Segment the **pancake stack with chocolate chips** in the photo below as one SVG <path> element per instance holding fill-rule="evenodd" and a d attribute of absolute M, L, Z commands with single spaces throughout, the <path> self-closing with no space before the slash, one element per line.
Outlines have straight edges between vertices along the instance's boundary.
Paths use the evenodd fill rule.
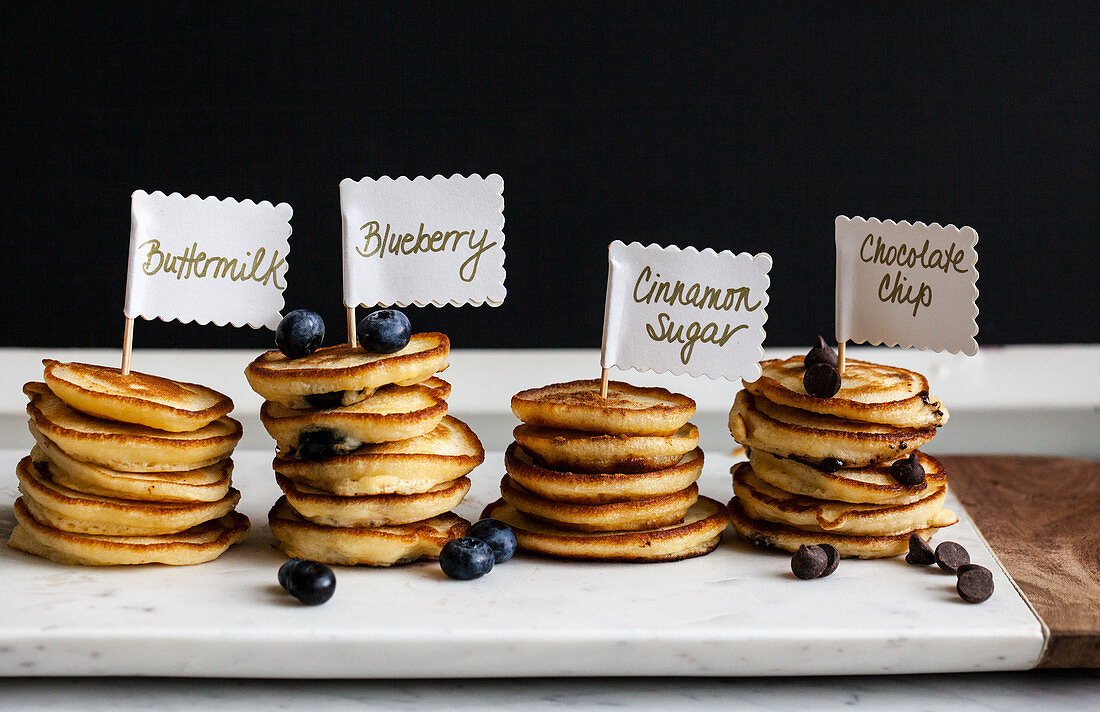
<path fill-rule="evenodd" d="M 319 349 L 293 359 L 278 350 L 265 353 L 250 364 L 245 373 L 252 388 L 265 398 L 260 420 L 278 445 L 273 467 L 284 495 L 269 512 L 269 525 L 285 554 L 331 564 L 386 566 L 437 557 L 444 544 L 463 535 L 470 523 L 449 511 L 460 503 L 472 484 L 466 475 L 485 460 L 481 442 L 465 423 L 446 414 L 450 385 L 434 375 L 446 368 L 450 341 L 441 333 L 412 334 L 405 345 L 391 353 L 370 352 L 360 346 L 342 345 Z"/>
<path fill-rule="evenodd" d="M 712 552 L 728 522 L 722 504 L 699 495 L 696 483 L 703 466 L 703 453 L 698 447 L 698 429 L 688 421 L 696 410 L 691 398 L 659 388 L 641 388 L 618 382 L 609 382 L 607 396 L 601 397 L 599 380 L 576 381 L 523 391 L 514 396 L 510 407 L 523 424 L 517 427 L 505 463 L 507 473 L 501 481 L 502 498 L 487 507 L 482 515 L 503 521 L 512 527 L 521 549 L 560 558 L 632 561 L 671 561 Z"/>
<path fill-rule="evenodd" d="M 762 376 L 739 392 L 730 413 L 729 425 L 732 435 L 748 451 L 749 461 L 732 468 L 734 497 L 729 506 L 733 528 L 754 543 L 794 551 L 801 545 L 833 544 L 841 556 L 868 558 L 888 557 L 906 553 L 912 532 L 927 540 L 939 528 L 957 522 L 955 515 L 943 507 L 947 489 L 945 469 L 937 460 L 919 451 L 949 418 L 942 404 L 930 397 L 926 379 L 919 374 L 899 368 L 848 359 L 843 377 L 837 371 L 836 355 L 819 336 L 819 343 L 807 356 L 762 362 Z"/>
<path fill-rule="evenodd" d="M 240 423 L 226 415 L 233 409 L 231 399 L 204 386 L 133 372 L 124 375 L 116 368 L 44 360 L 44 382 L 27 382 L 29 427 L 37 445 L 16 467 L 21 495 L 14 504 L 17 523 L 8 542 L 11 547 L 64 564 L 111 565 L 159 563 L 175 565 L 194 564 L 212 560 L 248 534 L 249 519 L 234 510 L 241 494 L 230 486 L 232 467 L 231 454 L 242 433 Z"/>

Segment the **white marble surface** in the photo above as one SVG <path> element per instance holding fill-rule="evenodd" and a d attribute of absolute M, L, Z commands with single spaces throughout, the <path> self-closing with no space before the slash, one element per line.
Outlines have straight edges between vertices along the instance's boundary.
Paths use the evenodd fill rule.
<path fill-rule="evenodd" d="M 254 521 L 252 537 L 217 561 L 203 566 L 93 569 L 60 566 L 4 548 L 0 555 L 7 593 L 0 615 L 0 672 L 4 675 L 119 675 L 350 678 L 566 676 L 714 676 L 907 673 L 1027 669 L 1040 657 L 1041 626 L 994 562 L 965 518 L 943 535 L 966 545 L 974 560 L 995 570 L 997 592 L 982 605 L 963 604 L 954 591 L 954 578 L 932 567 L 909 567 L 901 561 L 846 561 L 827 579 L 803 582 L 791 576 L 788 555 L 758 551 L 732 537 L 710 556 L 662 565 L 584 564 L 533 558 L 514 558 L 476 582 L 451 582 L 431 563 L 387 570 L 340 568 L 335 598 L 316 609 L 300 606 L 277 587 L 274 574 L 283 557 L 273 549 L 264 514 L 277 493 L 265 451 L 239 451 L 235 479 L 244 494 L 241 507 Z M 458 512 L 472 519 L 495 493 L 502 469 L 502 453 L 490 452 L 486 464 L 472 475 L 475 486 Z M 5 537 L 12 523 L 10 504 L 15 495 L 13 464 L 26 450 L 0 452 L 0 535 Z M 725 501 L 730 496 L 729 457 L 709 452 L 701 492 Z"/>

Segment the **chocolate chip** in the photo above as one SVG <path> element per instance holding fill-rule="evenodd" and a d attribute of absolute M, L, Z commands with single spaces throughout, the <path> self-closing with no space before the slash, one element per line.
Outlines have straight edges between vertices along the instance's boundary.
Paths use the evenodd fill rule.
<path fill-rule="evenodd" d="M 792 571 L 797 578 L 805 580 L 819 578 L 828 566 L 828 555 L 821 547 L 814 545 L 801 545 L 792 557 L 791 564 Z"/>
<path fill-rule="evenodd" d="M 841 384 L 841 376 L 835 367 L 822 363 L 818 363 L 806 369 L 803 379 L 803 383 L 806 391 L 810 396 L 818 398 L 829 398 L 833 396 L 839 391 Z"/>
<path fill-rule="evenodd" d="M 969 555 L 965 548 L 954 542 L 946 541 L 940 543 L 935 550 L 936 563 L 941 569 L 950 573 L 956 573 L 960 566 L 970 563 Z"/>
<path fill-rule="evenodd" d="M 963 600 L 972 603 L 980 603 L 991 597 L 994 589 L 994 585 L 992 573 L 984 567 L 974 565 L 972 566 L 960 567 L 956 588 L 959 595 Z"/>
<path fill-rule="evenodd" d="M 925 472 L 922 466 L 918 460 L 917 453 L 915 452 L 905 458 L 899 459 L 892 463 L 890 470 L 891 476 L 900 484 L 907 487 L 914 487 L 924 484 L 925 480 Z"/>
<path fill-rule="evenodd" d="M 827 560 L 826 567 L 818 577 L 824 577 L 829 575 L 837 569 L 840 559 L 839 553 L 835 546 L 825 543 L 817 545 L 826 554 Z"/>
<path fill-rule="evenodd" d="M 804 358 L 804 367 L 807 369 L 816 364 L 825 364 L 835 368 L 838 366 L 838 357 L 836 353 L 826 342 L 820 335 L 817 338 L 817 344 L 808 352 Z"/>
<path fill-rule="evenodd" d="M 906 556 L 905 560 L 908 564 L 915 565 L 930 565 L 937 562 L 935 553 L 930 546 L 918 533 L 914 532 L 909 536 L 909 552 Z"/>
<path fill-rule="evenodd" d="M 819 463 L 819 469 L 825 472 L 830 473 L 835 472 L 843 467 L 843 462 L 837 458 L 829 457 L 831 458 L 826 458 Z"/>

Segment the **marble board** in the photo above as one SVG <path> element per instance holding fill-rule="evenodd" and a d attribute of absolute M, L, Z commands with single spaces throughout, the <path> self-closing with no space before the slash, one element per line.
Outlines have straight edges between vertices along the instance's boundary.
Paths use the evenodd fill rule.
<path fill-rule="evenodd" d="M 6 585 L 5 605 L 0 608 L 0 674 L 7 676 L 129 676 L 355 678 L 582 676 L 727 676 L 916 673 L 1029 669 L 1042 657 L 1043 627 L 998 564 L 956 499 L 948 497 L 961 522 L 937 536 L 964 544 L 974 561 L 994 570 L 996 593 L 980 606 L 964 603 L 956 596 L 953 577 L 933 567 L 911 567 L 899 559 L 880 561 L 845 560 L 831 577 L 807 582 L 792 577 L 787 554 L 757 550 L 728 532 L 720 548 L 710 555 L 676 563 L 642 565 L 563 562 L 522 556 L 500 565 L 482 579 L 466 583 L 447 579 L 434 562 L 391 569 L 338 568 L 336 596 L 322 607 L 303 607 L 279 589 L 274 577 L 282 560 L 266 525 L 266 511 L 279 493 L 270 470 L 270 451 L 237 452 L 234 484 L 244 493 L 240 509 L 253 519 L 250 538 L 213 563 L 192 567 L 89 568 L 61 566 L 1 547 L 0 564 Z M 503 467 L 502 452 L 489 452 L 485 464 L 471 475 L 475 486 L 457 513 L 473 520 L 495 496 Z M 13 468 L 25 451 L 0 450 L 0 535 L 6 539 L 14 523 L 11 504 L 17 494 Z M 731 497 L 730 456 L 708 452 L 700 493 L 725 502 Z"/>

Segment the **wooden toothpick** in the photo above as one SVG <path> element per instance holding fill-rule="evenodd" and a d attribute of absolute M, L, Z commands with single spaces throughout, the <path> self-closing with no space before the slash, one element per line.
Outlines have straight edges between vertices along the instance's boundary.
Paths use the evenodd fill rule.
<path fill-rule="evenodd" d="M 132 347 L 133 335 L 134 319 L 127 317 L 124 323 L 123 346 L 121 369 L 121 375 L 125 376 L 130 374 L 130 367 Z"/>
<path fill-rule="evenodd" d="M 838 373 L 843 376 L 845 372 L 846 362 L 846 340 L 842 340 L 838 345 Z"/>
<path fill-rule="evenodd" d="M 357 344 L 356 325 L 356 306 L 346 306 L 346 314 L 348 341 L 349 346 L 353 347 Z"/>
<path fill-rule="evenodd" d="M 609 368 L 602 368 L 601 379 L 601 393 L 600 391 L 601 398 L 606 398 L 607 396 L 609 373 Z"/>

